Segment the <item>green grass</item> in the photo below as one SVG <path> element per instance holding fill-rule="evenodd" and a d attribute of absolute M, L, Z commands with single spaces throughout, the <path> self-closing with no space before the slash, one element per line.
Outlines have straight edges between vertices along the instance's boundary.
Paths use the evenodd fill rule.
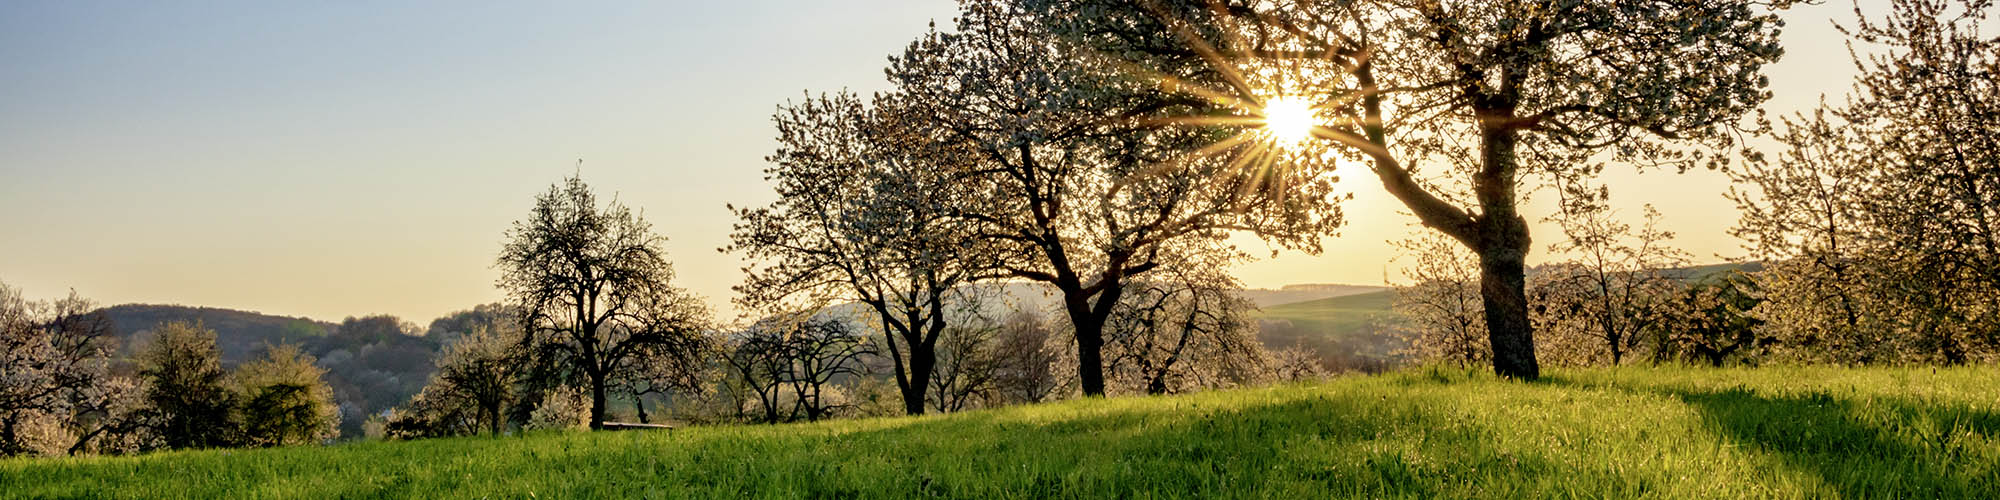
<path fill-rule="evenodd" d="M 1673 498 L 1804 497 L 1993 497 L 2000 479 L 2000 366 L 1944 369 L 1789 367 L 1753 369 L 1636 368 L 1558 372 L 1539 383 L 1516 383 L 1456 370 L 1420 369 L 1306 385 L 1216 392 L 1174 397 L 1124 397 L 916 418 L 888 418 L 777 426 L 698 427 L 671 431 L 547 434 L 258 450 L 174 452 L 132 457 L 17 459 L 0 462 L 0 495 L 12 497 L 502 497 L 583 498 L 700 497 L 1263 497 L 1640 497 Z"/>

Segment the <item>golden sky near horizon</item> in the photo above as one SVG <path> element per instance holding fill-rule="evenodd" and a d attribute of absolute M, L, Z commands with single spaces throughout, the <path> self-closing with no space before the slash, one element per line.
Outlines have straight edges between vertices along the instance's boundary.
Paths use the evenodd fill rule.
<path fill-rule="evenodd" d="M 444 313 L 498 300 L 492 264 L 508 224 L 526 214 L 534 196 L 578 167 L 590 185 L 640 210 L 666 238 L 681 284 L 725 309 L 743 262 L 720 252 L 733 219 L 723 204 L 760 205 L 773 197 L 760 172 L 773 144 L 769 118 L 776 105 L 809 91 L 882 90 L 885 57 L 955 11 L 949 0 L 772 1 L 682 6 L 652 3 L 574 5 L 353 2 L 277 6 L 252 2 L 203 3 L 19 2 L 0 5 L 0 101 L 0 280 L 40 299 L 74 290 L 101 303 L 179 303 L 333 320 L 383 312 L 422 324 Z M 1234 272 L 1247 286 L 1271 288 L 1298 283 L 1382 284 L 1400 269 L 1391 242 L 1421 229 L 1366 171 L 1344 173 L 1349 223 L 1316 257 L 1290 251 L 1239 266 Z M 1635 218 L 1644 203 L 1658 207 L 1678 246 L 1706 263 L 1742 254 L 1727 230 L 1737 218 L 1722 174 L 1702 171 L 1679 174 L 1614 168 L 1606 175 L 1614 207 Z M 1777 97 L 1767 106 L 1775 115 L 1798 111 L 1845 92 L 1853 71 L 1841 38 L 1828 21 L 1851 19 L 1850 4 L 1830 2 L 1787 12 L 1786 58 L 1768 69 Z M 1536 224 L 1538 256 L 1559 236 L 1548 224 Z M 1238 241 L 1259 258 L 1271 255 L 1255 238 Z M 1548 196 L 1535 196 L 1530 216 L 1549 213 Z"/>

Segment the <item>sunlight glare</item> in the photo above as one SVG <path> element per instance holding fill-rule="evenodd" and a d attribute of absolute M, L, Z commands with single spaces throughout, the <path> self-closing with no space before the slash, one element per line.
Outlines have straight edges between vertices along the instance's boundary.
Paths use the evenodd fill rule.
<path fill-rule="evenodd" d="M 1296 144 L 1310 137 L 1312 128 L 1317 125 L 1311 105 L 1303 99 L 1289 96 L 1273 98 L 1265 103 L 1263 112 L 1266 131 L 1277 141 L 1287 144 Z"/>

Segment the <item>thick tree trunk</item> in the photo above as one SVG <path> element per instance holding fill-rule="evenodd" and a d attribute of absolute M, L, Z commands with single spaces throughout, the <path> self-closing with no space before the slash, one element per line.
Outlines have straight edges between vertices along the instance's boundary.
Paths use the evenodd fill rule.
<path fill-rule="evenodd" d="M 604 422 L 607 403 L 605 377 L 601 374 L 591 374 L 591 380 L 592 404 L 589 425 L 591 430 L 601 430 Z"/>
<path fill-rule="evenodd" d="M 935 345 L 927 346 L 920 342 L 910 344 L 909 367 L 910 376 L 901 389 L 906 415 L 921 415 L 926 412 L 928 397 L 929 382 L 934 375 L 936 360 Z"/>
<path fill-rule="evenodd" d="M 488 424 L 489 434 L 495 436 L 500 434 L 504 420 L 503 411 L 505 410 L 497 403 L 487 405 L 487 412 L 490 417 Z"/>
<path fill-rule="evenodd" d="M 1484 310 L 1494 361 L 1495 372 L 1503 377 L 1532 380 L 1539 376 L 1525 290 L 1525 252 L 1517 248 L 1487 248 L 1481 251 L 1481 287 Z"/>
<path fill-rule="evenodd" d="M 1083 321 L 1075 321 L 1079 368 L 1078 372 L 1081 389 L 1086 396 L 1103 396 L 1105 392 L 1102 357 L 1104 321 L 1100 318 L 1085 317 Z"/>

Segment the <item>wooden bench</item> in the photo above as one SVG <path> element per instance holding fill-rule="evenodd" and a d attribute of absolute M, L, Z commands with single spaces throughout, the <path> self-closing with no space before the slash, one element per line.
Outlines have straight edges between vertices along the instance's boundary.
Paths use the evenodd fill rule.
<path fill-rule="evenodd" d="M 666 424 L 629 423 L 619 422 L 606 422 L 602 424 L 602 430 L 612 431 L 635 430 L 672 430 L 674 426 Z"/>

